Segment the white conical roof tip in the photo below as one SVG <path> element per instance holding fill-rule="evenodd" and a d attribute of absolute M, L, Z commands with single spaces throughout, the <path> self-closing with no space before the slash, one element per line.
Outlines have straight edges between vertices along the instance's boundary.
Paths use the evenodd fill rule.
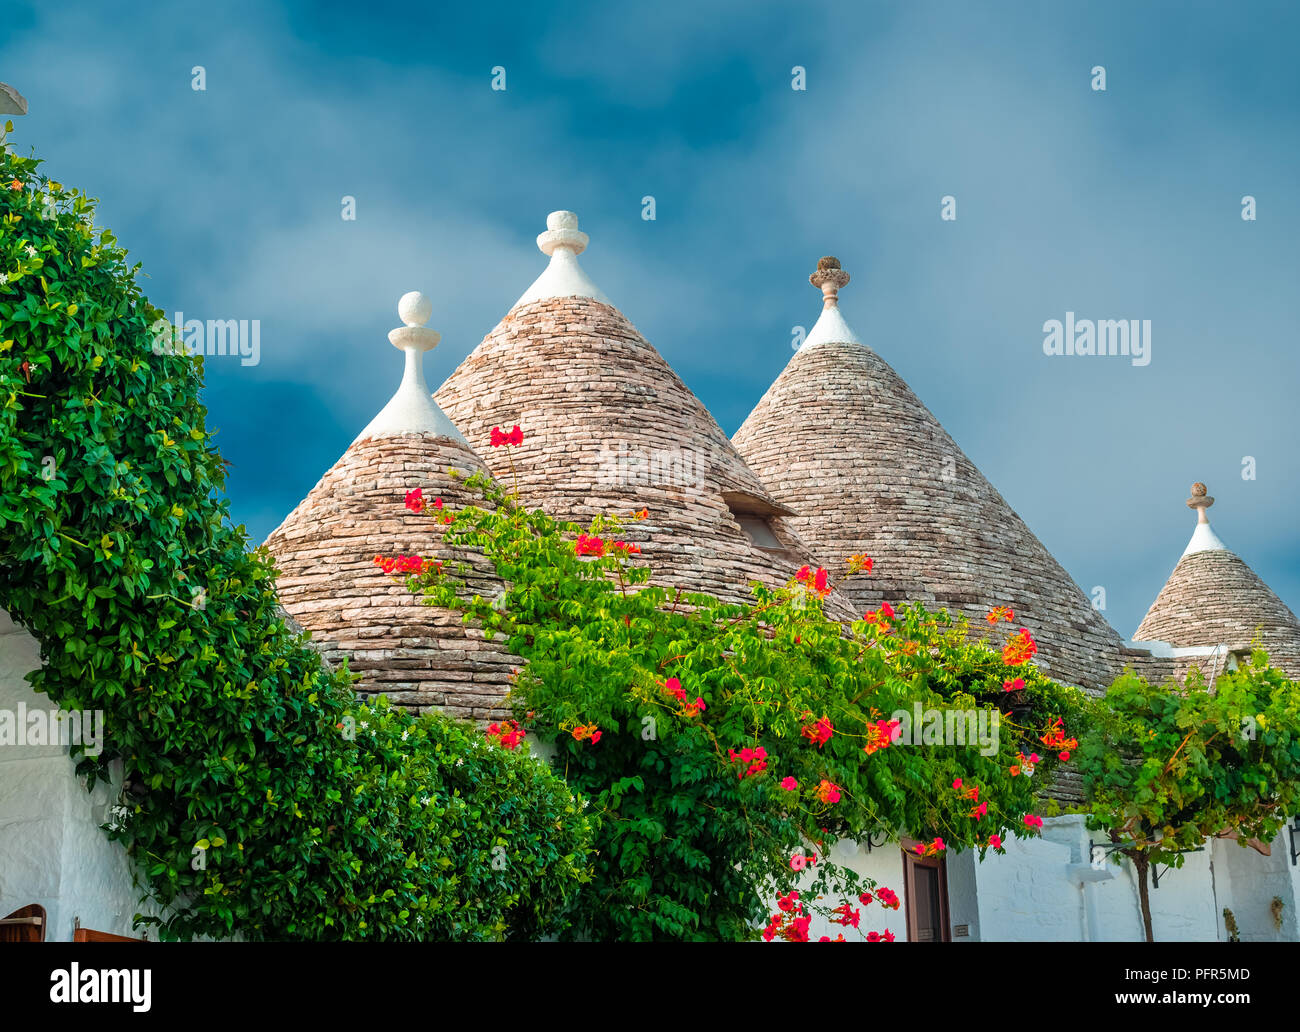
<path fill-rule="evenodd" d="M 1185 555 L 1206 551 L 1228 551 L 1228 549 L 1212 530 L 1208 520 L 1207 511 L 1214 503 L 1215 499 L 1207 495 L 1207 487 L 1202 481 L 1192 484 L 1191 495 L 1186 502 L 1187 507 L 1197 510 L 1197 523 L 1191 539 L 1183 554 Z"/>
<path fill-rule="evenodd" d="M 578 217 L 573 211 L 557 210 L 547 216 L 547 230 L 537 236 L 537 248 L 552 259 L 546 269 L 512 307 L 516 308 L 524 304 L 552 298 L 573 297 L 586 297 L 607 304 L 612 304 L 588 276 L 576 259 L 587 247 L 590 237 L 578 229 Z"/>
<path fill-rule="evenodd" d="M 439 343 L 441 334 L 425 326 L 432 313 L 432 300 L 421 291 L 411 291 L 401 297 L 396 308 L 404 325 L 389 331 L 388 338 L 391 344 L 405 353 L 405 367 L 401 384 L 387 404 L 352 443 L 366 438 L 431 433 L 465 443 L 465 439 L 433 399 L 424 377 L 423 355 Z"/>
<path fill-rule="evenodd" d="M 823 295 L 823 311 L 814 327 L 797 350 L 821 343 L 844 343 L 857 344 L 861 343 L 844 319 L 838 308 L 838 291 L 850 281 L 850 275 L 843 270 L 838 259 L 831 255 L 819 259 L 816 271 L 808 277 L 810 283 L 821 290 Z"/>

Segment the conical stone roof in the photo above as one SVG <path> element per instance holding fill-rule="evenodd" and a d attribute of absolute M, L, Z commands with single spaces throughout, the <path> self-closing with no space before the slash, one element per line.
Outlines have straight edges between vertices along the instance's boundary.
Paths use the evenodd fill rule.
<path fill-rule="evenodd" d="M 1196 664 L 1207 679 L 1223 669 L 1230 653 L 1250 650 L 1254 641 L 1268 652 L 1271 664 L 1286 672 L 1289 677 L 1300 678 L 1300 620 L 1242 559 L 1226 547 L 1210 527 L 1207 511 L 1214 502 L 1203 483 L 1195 483 L 1186 505 L 1198 511 L 1197 523 L 1189 544 L 1134 635 L 1137 643 L 1158 642 L 1173 646 L 1175 663 L 1180 679 Z"/>
<path fill-rule="evenodd" d="M 1002 624 L 996 633 L 1027 626 L 1039 643 L 1038 663 L 1056 678 L 1091 689 L 1103 689 L 1129 664 L 1144 668 L 1151 658 L 1127 647 L 1064 570 L 891 367 L 850 330 L 838 307 L 838 290 L 850 280 L 835 258 L 823 258 L 809 281 L 823 291 L 823 310 L 816 325 L 735 435 L 735 447 L 781 503 L 793 510 L 792 527 L 828 562 L 843 563 L 849 555 L 865 554 L 874 560 L 873 572 L 840 583 L 860 612 L 884 601 L 920 601 L 968 616 L 973 630 L 988 631 L 985 615 L 994 605 L 1009 606 L 1015 613 L 1015 625 Z"/>
<path fill-rule="evenodd" d="M 803 563 L 815 563 L 785 517 L 785 511 L 746 465 L 708 411 L 659 354 L 591 281 L 576 260 L 589 241 L 572 212 L 553 212 L 537 244 L 551 259 L 547 269 L 437 391 L 434 398 L 472 442 L 487 441 L 493 426 L 523 428 L 522 447 L 485 453 L 485 460 L 502 483 L 517 484 L 523 501 L 559 518 L 583 522 L 600 513 L 628 514 L 648 508 L 648 519 L 628 525 L 627 539 L 639 543 L 657 581 L 735 601 L 750 597 L 748 582 L 784 583 Z M 853 615 L 842 599 L 833 595 L 826 609 L 840 619 Z"/>
<path fill-rule="evenodd" d="M 358 692 L 386 694 L 395 703 L 419 710 L 436 707 L 456 716 L 479 719 L 501 717 L 512 670 L 519 662 L 475 629 L 462 624 L 460 614 L 426 606 L 406 589 L 403 576 L 384 573 L 374 562 L 375 556 L 415 555 L 469 565 L 468 590 L 490 598 L 502 587 L 483 558 L 456 553 L 442 544 L 442 527 L 435 515 L 414 513 L 405 506 L 406 492 L 420 487 L 427 505 L 440 498 L 445 509 L 483 502 L 447 473 L 452 468 L 471 474 L 485 467 L 431 397 L 422 370 L 423 352 L 437 344 L 440 335 L 424 327 L 431 309 L 427 298 L 414 292 L 403 297 L 399 309 L 405 325 L 389 333 L 390 341 L 406 354 L 406 372 L 396 395 L 266 541 L 280 571 L 277 590 L 283 606 L 318 642 L 329 660 L 347 659 L 351 671 L 361 675 Z"/>

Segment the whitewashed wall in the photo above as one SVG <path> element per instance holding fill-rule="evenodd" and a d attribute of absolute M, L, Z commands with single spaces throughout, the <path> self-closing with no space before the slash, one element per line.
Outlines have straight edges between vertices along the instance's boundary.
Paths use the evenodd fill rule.
<path fill-rule="evenodd" d="M 1295 941 L 1300 938 L 1297 920 L 1297 907 L 1300 878 L 1290 860 L 1290 838 L 1285 828 L 1271 845 L 1271 854 L 1265 857 L 1249 847 L 1245 848 L 1230 840 L 1215 840 L 1212 851 L 1219 909 L 1219 925 L 1223 929 L 1222 912 L 1223 907 L 1231 909 L 1236 920 L 1241 941 Z M 1275 921 L 1271 908 L 1274 898 L 1282 899 L 1280 928 Z M 1221 931 L 1220 936 L 1226 938 L 1226 931 Z"/>
<path fill-rule="evenodd" d="M 77 777 L 66 746 L 0 745 L 0 918 L 27 904 L 41 904 L 48 914 L 47 941 L 71 941 L 77 917 L 86 928 L 123 935 L 140 935 L 132 930 L 132 917 L 139 909 L 139 891 L 133 887 L 126 852 L 101 831 L 117 792 L 102 782 L 92 793 L 86 791 L 84 780 Z M 38 643 L 0 609 L 0 708 L 15 713 L 21 701 L 29 708 L 50 709 L 50 699 L 33 691 L 23 676 L 40 666 Z"/>

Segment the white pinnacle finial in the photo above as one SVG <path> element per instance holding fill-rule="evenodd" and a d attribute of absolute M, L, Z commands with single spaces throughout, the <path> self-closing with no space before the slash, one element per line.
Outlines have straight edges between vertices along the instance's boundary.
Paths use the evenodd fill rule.
<path fill-rule="evenodd" d="M 577 256 L 587 248 L 589 236 L 578 229 L 578 217 L 573 211 L 559 210 L 550 213 L 547 218 L 547 230 L 537 237 L 537 247 L 551 259 L 546 269 L 515 304 L 512 309 L 524 304 L 551 298 L 570 297 L 584 297 L 610 304 L 608 299 L 591 280 L 578 263 Z"/>
<path fill-rule="evenodd" d="M 537 245 L 544 254 L 552 256 L 558 248 L 565 248 L 571 251 L 575 256 L 581 254 L 586 248 L 589 242 L 589 235 L 578 230 L 578 216 L 572 211 L 561 210 L 550 213 L 547 218 L 547 230 L 537 237 Z"/>
<path fill-rule="evenodd" d="M 404 325 L 389 331 L 388 338 L 393 345 L 405 353 L 405 366 L 403 379 L 397 391 L 386 405 L 356 439 L 424 433 L 431 433 L 467 443 L 455 426 L 435 402 L 425 380 L 423 368 L 423 354 L 440 343 L 440 334 L 424 325 L 432 315 L 432 301 L 418 290 L 403 294 L 398 304 L 398 313 Z"/>
<path fill-rule="evenodd" d="M 1206 484 L 1199 482 L 1192 484 L 1191 495 L 1186 502 L 1188 507 L 1197 510 L 1197 523 L 1191 539 L 1183 554 L 1207 551 L 1227 551 L 1227 548 L 1212 530 L 1208 520 L 1207 511 L 1214 503 L 1214 497 L 1208 497 Z"/>
<path fill-rule="evenodd" d="M 841 268 L 838 258 L 828 256 L 819 259 L 816 270 L 809 278 L 809 282 L 820 289 L 823 295 L 823 310 L 816 324 L 803 342 L 795 350 L 802 350 L 810 346 L 825 343 L 839 343 L 856 344 L 861 343 L 843 317 L 838 307 L 838 290 L 849 283 L 850 275 Z"/>
<path fill-rule="evenodd" d="M 432 313 L 432 300 L 420 291 L 411 291 L 402 296 L 398 304 L 398 312 L 405 325 L 409 327 L 422 326 L 427 323 Z"/>

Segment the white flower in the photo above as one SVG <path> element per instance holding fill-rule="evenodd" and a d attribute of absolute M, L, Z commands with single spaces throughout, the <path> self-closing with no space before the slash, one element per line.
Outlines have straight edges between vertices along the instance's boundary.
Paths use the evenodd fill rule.
<path fill-rule="evenodd" d="M 421 803 L 427 806 L 431 801 L 431 796 L 426 795 L 421 798 Z"/>
<path fill-rule="evenodd" d="M 407 729 L 402 732 L 401 739 L 403 741 L 407 741 L 409 733 L 409 729 Z"/>
<path fill-rule="evenodd" d="M 0 273 L 0 284 L 4 284 L 7 283 L 9 278 L 7 274 Z"/>
<path fill-rule="evenodd" d="M 359 726 L 362 730 L 367 729 L 369 725 L 367 721 L 361 721 Z"/>
<path fill-rule="evenodd" d="M 30 244 L 25 247 L 26 254 L 30 257 L 35 257 L 37 253 L 36 249 Z"/>
<path fill-rule="evenodd" d="M 464 762 L 463 758 L 458 758 L 455 763 L 455 766 L 458 767 L 463 766 Z"/>

